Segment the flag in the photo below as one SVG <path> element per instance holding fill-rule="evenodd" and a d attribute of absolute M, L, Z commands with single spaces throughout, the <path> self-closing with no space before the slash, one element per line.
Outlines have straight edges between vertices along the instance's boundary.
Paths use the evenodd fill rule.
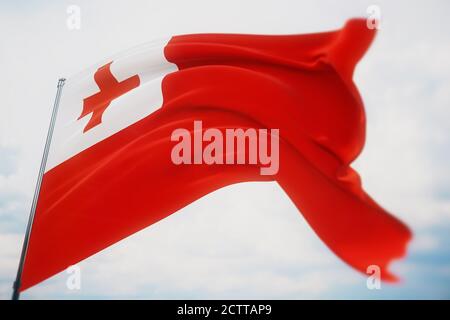
<path fill-rule="evenodd" d="M 198 34 L 177 36 L 142 46 L 100 64 L 67 80 L 63 89 L 24 266 L 21 287 L 22 291 L 38 283 L 179 210 L 210 192 L 232 184 L 251 181 L 276 181 L 287 194 L 316 233 L 335 254 L 351 266 L 363 273 L 369 265 L 379 265 L 383 280 L 396 280 L 387 267 L 393 259 L 403 256 L 411 234 L 407 227 L 376 203 L 362 188 L 359 174 L 349 166 L 363 149 L 365 137 L 365 114 L 362 100 L 352 79 L 355 66 L 372 42 L 375 32 L 367 28 L 364 20 L 351 20 L 340 30 L 313 34 L 287 35 Z M 178 128 L 195 136 L 212 128 L 225 135 L 228 128 L 268 130 L 266 134 L 279 138 L 279 168 L 271 175 L 261 174 L 262 162 L 225 164 L 200 162 L 187 164 L 174 163 L 171 156 L 177 143 L 172 137 Z M 230 151 L 216 149 L 217 157 L 230 155 Z M 231 156 L 240 156 L 235 147 Z M 201 148 L 209 143 L 200 140 Z"/>

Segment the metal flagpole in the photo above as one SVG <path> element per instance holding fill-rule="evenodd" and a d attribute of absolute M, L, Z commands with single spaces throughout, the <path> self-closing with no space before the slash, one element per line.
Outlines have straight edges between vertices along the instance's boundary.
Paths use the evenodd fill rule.
<path fill-rule="evenodd" d="M 25 258 L 27 253 L 31 231 L 35 214 L 38 199 L 42 182 L 42 180 L 46 165 L 51 141 L 54 128 L 60 100 L 62 89 L 66 80 L 62 78 L 58 80 L 57 91 L 54 103 L 51 119 L 48 131 L 44 150 L 42 158 L 37 182 L 33 199 L 26 231 L 23 243 L 16 279 L 14 283 L 13 288 L 12 300 L 18 300 L 20 295 L 21 280 Z"/>

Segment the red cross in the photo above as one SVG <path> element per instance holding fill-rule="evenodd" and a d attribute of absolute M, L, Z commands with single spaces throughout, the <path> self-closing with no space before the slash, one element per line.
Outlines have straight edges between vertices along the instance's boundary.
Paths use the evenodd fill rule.
<path fill-rule="evenodd" d="M 88 97 L 83 100 L 83 109 L 81 114 L 78 119 L 78 120 L 91 113 L 93 114 L 82 132 L 88 131 L 102 122 L 102 116 L 107 107 L 110 105 L 111 101 L 133 89 L 139 86 L 140 82 L 139 76 L 135 75 L 120 82 L 118 82 L 111 72 L 110 67 L 112 61 L 97 70 L 94 75 L 94 79 L 100 90 L 100 91 L 91 96 Z"/>

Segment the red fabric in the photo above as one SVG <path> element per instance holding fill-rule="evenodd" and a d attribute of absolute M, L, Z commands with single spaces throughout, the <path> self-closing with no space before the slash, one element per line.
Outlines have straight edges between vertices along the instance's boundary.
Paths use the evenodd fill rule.
<path fill-rule="evenodd" d="M 111 72 L 110 68 L 112 61 L 104 66 L 100 67 L 96 72 L 94 76 L 95 81 L 100 90 L 100 91 L 84 99 L 82 112 L 78 119 L 80 119 L 88 115 L 92 115 L 83 131 L 85 132 L 102 123 L 102 115 L 111 102 L 114 99 L 139 86 L 140 80 L 138 76 L 136 75 L 121 82 L 117 81 Z"/>
<path fill-rule="evenodd" d="M 283 188 L 318 235 L 330 249 L 351 266 L 363 272 L 370 265 L 380 265 L 384 280 L 396 279 L 386 268 L 392 259 L 402 256 L 411 234 L 407 227 L 375 203 L 362 189 L 358 174 L 348 166 L 362 150 L 365 137 L 365 119 L 362 101 L 352 81 L 353 68 L 371 43 L 375 31 L 367 29 L 363 20 L 352 20 L 340 31 L 306 35 L 272 36 L 209 34 L 173 37 L 165 49 L 165 57 L 181 69 L 165 77 L 162 87 L 164 100 L 162 108 L 149 116 L 75 156 L 45 173 L 22 279 L 22 291 L 130 235 L 164 218 L 197 199 L 221 187 L 240 182 L 275 180 Z M 226 128 L 280 128 L 280 167 L 277 175 L 261 177 L 258 165 L 173 165 L 170 156 L 174 142 L 169 141 L 172 131 L 177 128 L 193 130 L 193 120 L 202 120 L 204 130 L 209 127 Z"/>

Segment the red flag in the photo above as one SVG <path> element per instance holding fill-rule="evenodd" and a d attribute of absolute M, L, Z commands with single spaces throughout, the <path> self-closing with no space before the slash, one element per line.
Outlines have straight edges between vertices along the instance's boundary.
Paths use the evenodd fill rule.
<path fill-rule="evenodd" d="M 349 166 L 363 148 L 365 137 L 365 116 L 362 100 L 352 80 L 353 68 L 369 47 L 375 32 L 367 28 L 364 20 L 350 20 L 342 30 L 314 34 L 274 36 L 250 35 L 204 34 L 176 36 L 161 44 L 151 44 L 68 80 L 63 92 L 47 167 L 44 177 L 24 268 L 21 290 L 26 289 L 173 213 L 210 192 L 234 183 L 250 181 L 276 181 L 295 204 L 317 234 L 334 253 L 354 268 L 364 272 L 369 265 L 380 265 L 383 280 L 396 279 L 387 269 L 389 262 L 405 254 L 405 247 L 411 235 L 407 227 L 374 202 L 362 189 L 359 175 Z M 177 165 L 170 159 L 175 143 L 171 138 L 174 131 L 182 127 L 195 136 L 194 121 L 201 121 L 203 133 L 214 127 L 224 134 L 227 128 L 279 129 L 279 169 L 275 175 L 261 175 L 262 164 L 207 164 Z"/>

